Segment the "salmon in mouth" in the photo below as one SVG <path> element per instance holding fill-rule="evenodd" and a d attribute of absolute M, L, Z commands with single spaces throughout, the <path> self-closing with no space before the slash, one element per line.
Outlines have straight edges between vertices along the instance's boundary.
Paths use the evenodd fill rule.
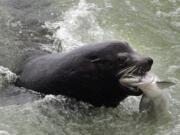
<path fill-rule="evenodd" d="M 163 91 L 163 89 L 167 88 L 174 85 L 174 83 L 173 82 L 165 81 L 160 81 L 158 77 L 157 76 L 150 73 L 145 73 L 147 74 L 143 76 L 127 75 L 123 77 L 119 80 L 121 84 L 126 86 L 129 87 L 137 87 L 137 89 L 139 89 L 143 92 L 139 107 L 140 112 L 144 112 L 145 111 L 154 116 L 158 116 L 158 117 L 163 114 L 168 114 L 168 108 L 167 99 Z"/>
<path fill-rule="evenodd" d="M 147 81 L 153 81 L 153 75 L 152 77 L 151 75 L 152 78 L 150 78 L 149 72 L 151 68 L 151 65 L 147 67 L 146 65 L 145 68 L 143 66 L 139 66 L 133 65 L 135 66 L 132 66 L 123 70 L 118 73 L 119 77 L 119 81 L 121 85 L 125 85 L 123 86 L 130 88 L 132 90 L 136 91 L 140 91 L 140 87 L 138 87 L 138 84 L 143 83 L 145 83 L 145 79 Z M 148 76 L 148 80 L 147 78 Z"/>

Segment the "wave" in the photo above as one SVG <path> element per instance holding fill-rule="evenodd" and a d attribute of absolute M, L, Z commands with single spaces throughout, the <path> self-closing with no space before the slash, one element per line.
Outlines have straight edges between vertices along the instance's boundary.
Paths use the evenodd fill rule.
<path fill-rule="evenodd" d="M 0 88 L 1 90 L 4 86 L 8 86 L 7 85 L 15 82 L 17 78 L 16 74 L 15 74 L 9 70 L 9 69 L 2 66 L 0 66 Z"/>
<path fill-rule="evenodd" d="M 108 36 L 113 35 L 113 33 L 102 28 L 98 21 L 98 17 L 97 14 L 99 14 L 102 9 L 100 8 L 95 4 L 86 2 L 86 0 L 80 0 L 78 4 L 78 5 L 72 7 L 63 14 L 63 18 L 61 19 L 64 21 L 54 22 L 55 23 L 47 22 L 46 21 L 45 26 L 50 29 L 56 29 L 55 34 L 54 32 L 53 38 L 56 39 L 53 45 L 56 49 L 59 44 L 60 43 L 56 41 L 61 41 L 64 50 L 70 50 L 76 47 L 81 46 L 86 43 L 88 43 L 98 41 L 103 41 L 107 36 L 107 33 L 111 33 Z"/>

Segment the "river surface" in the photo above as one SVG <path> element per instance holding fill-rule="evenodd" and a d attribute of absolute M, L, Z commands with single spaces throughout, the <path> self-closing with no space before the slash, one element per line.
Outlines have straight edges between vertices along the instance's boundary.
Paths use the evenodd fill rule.
<path fill-rule="evenodd" d="M 0 135 L 179 135 L 180 133 L 180 0 L 0 0 L 0 72 L 0 109 Z M 44 97 L 38 93 L 22 88 L 15 87 L 9 84 L 7 80 L 3 80 L 3 73 L 2 69 L 7 68 L 13 71 L 21 60 L 23 53 L 28 50 L 45 50 L 54 53 L 61 51 L 67 51 L 87 43 L 105 41 L 111 40 L 127 40 L 140 54 L 150 56 L 154 59 L 154 63 L 152 71 L 163 80 L 168 80 L 177 84 L 166 90 L 167 96 L 169 103 L 169 109 L 170 117 L 161 119 L 155 120 L 139 113 L 138 109 L 140 97 L 129 97 L 116 108 L 95 108 L 83 103 L 78 103 L 61 96 L 56 97 L 52 95 L 48 95 Z"/>

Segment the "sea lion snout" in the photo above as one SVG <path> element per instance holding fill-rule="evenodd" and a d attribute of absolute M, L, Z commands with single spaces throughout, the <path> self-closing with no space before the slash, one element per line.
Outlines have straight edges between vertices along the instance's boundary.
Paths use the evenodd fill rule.
<path fill-rule="evenodd" d="M 142 71 L 143 70 L 146 72 L 150 70 L 152 66 L 153 62 L 153 59 L 149 57 L 146 57 L 141 60 L 143 61 L 140 61 L 140 66 L 142 67 Z"/>
<path fill-rule="evenodd" d="M 135 66 L 135 69 L 133 73 L 136 75 L 140 75 L 141 76 L 145 75 L 146 72 L 150 71 L 153 64 L 153 59 L 150 57 L 145 57 L 136 53 L 134 54 L 130 54 L 129 59 L 130 60 L 125 62 L 127 62 L 127 64 L 134 66 Z"/>
<path fill-rule="evenodd" d="M 144 58 L 144 62 L 145 64 L 149 69 L 149 71 L 153 63 L 153 59 L 149 57 L 145 57 L 147 58 Z"/>
<path fill-rule="evenodd" d="M 145 58 L 147 59 L 148 64 L 152 66 L 153 62 L 153 59 L 150 57 Z"/>

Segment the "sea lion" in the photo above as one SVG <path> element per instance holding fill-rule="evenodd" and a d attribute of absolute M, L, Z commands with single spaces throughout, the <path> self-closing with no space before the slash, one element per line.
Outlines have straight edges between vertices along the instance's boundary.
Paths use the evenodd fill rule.
<path fill-rule="evenodd" d="M 120 84 L 119 81 L 122 75 L 131 73 L 136 75 L 141 76 L 145 75 L 151 68 L 153 62 L 152 58 L 148 57 L 144 57 L 140 55 L 134 50 L 130 47 L 128 43 L 124 42 L 105 42 L 99 43 L 86 45 L 73 50 L 69 52 L 54 54 L 49 54 L 38 57 L 28 60 L 19 73 L 19 78 L 17 79 L 16 86 L 20 86 L 40 92 L 45 94 L 64 95 L 68 97 L 72 97 L 78 100 L 86 102 L 91 104 L 97 107 L 101 106 L 112 107 L 116 107 L 120 102 L 130 95 L 137 96 L 142 94 L 141 90 L 137 89 L 137 87 L 127 87 Z"/>

